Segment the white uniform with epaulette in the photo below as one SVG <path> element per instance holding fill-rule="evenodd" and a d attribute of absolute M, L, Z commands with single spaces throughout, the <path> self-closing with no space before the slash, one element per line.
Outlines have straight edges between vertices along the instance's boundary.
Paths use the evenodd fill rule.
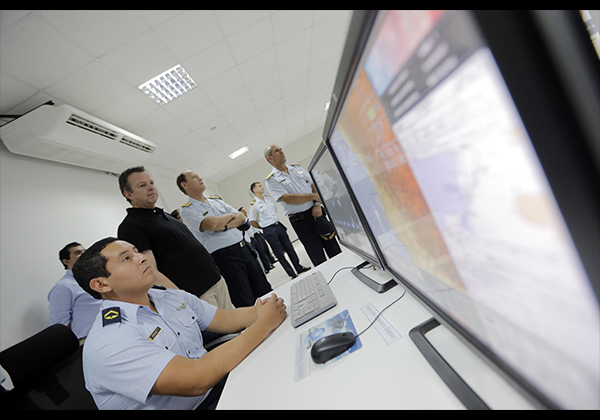
<path fill-rule="evenodd" d="M 200 230 L 201 223 L 206 217 L 221 216 L 227 214 L 238 214 L 237 210 L 225 202 L 218 196 L 207 196 L 208 204 L 190 197 L 188 203 L 183 205 L 180 214 L 183 221 L 208 251 L 213 258 L 227 284 L 232 303 L 235 307 L 252 306 L 258 298 L 272 290 L 258 261 L 255 253 L 244 239 L 242 230 L 235 228 L 219 232 Z"/>
<path fill-rule="evenodd" d="M 238 211 L 234 208 L 226 203 L 219 196 L 207 196 L 208 204 L 190 197 L 188 203 L 184 204 L 181 209 L 180 214 L 183 221 L 207 250 L 210 254 L 215 251 L 240 242 L 244 239 L 241 231 L 237 229 L 229 229 L 223 232 L 204 231 L 200 230 L 200 226 L 205 217 L 221 216 L 230 213 L 236 214 Z"/>
<path fill-rule="evenodd" d="M 308 172 L 298 164 L 287 165 L 289 174 L 274 168 L 265 180 L 265 185 L 269 193 L 273 199 L 281 204 L 284 210 L 284 215 L 297 214 L 312 208 L 314 203 L 310 201 L 300 204 L 288 204 L 278 199 L 285 194 L 311 194 L 313 182 Z"/>

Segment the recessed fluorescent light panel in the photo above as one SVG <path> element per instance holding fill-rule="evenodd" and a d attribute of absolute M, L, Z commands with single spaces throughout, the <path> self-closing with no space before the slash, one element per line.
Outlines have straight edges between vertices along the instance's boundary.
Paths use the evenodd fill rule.
<path fill-rule="evenodd" d="M 183 68 L 179 64 L 149 80 L 138 87 L 141 91 L 160 105 L 164 105 L 186 93 L 198 85 L 193 80 Z"/>
<path fill-rule="evenodd" d="M 245 146 L 241 148 L 228 155 L 230 159 L 234 159 L 240 156 L 248 151 L 249 149 L 249 148 Z"/>

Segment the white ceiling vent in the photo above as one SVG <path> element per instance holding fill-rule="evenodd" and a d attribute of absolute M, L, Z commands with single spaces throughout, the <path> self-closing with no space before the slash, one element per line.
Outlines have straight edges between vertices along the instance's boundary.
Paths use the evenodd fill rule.
<path fill-rule="evenodd" d="M 156 148 L 155 144 L 141 137 L 67 105 L 43 105 L 0 127 L 0 136 L 8 149 L 14 153 L 105 171 L 118 173 L 129 167 L 142 164 Z"/>

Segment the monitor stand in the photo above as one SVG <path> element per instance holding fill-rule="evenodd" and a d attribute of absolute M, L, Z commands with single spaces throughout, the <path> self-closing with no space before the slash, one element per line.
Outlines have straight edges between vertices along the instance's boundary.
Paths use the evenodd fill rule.
<path fill-rule="evenodd" d="M 415 327 L 409 332 L 409 336 L 435 371 L 467 409 L 478 410 L 489 410 L 490 408 L 485 403 L 446 361 L 437 351 L 425 336 L 426 333 L 439 326 L 440 324 L 436 319 L 432 318 Z"/>
<path fill-rule="evenodd" d="M 359 270 L 370 264 L 369 262 L 365 261 L 352 269 L 351 272 L 360 280 L 366 285 L 379 293 L 383 293 L 395 286 L 397 283 L 392 279 L 391 279 L 385 283 L 379 283 L 372 279 L 368 276 Z"/>

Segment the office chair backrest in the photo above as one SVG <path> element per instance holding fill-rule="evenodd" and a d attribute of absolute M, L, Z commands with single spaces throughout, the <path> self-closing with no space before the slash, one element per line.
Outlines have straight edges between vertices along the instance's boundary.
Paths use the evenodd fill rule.
<path fill-rule="evenodd" d="M 0 406 L 7 409 L 97 409 L 89 392 L 85 389 L 81 359 L 82 349 L 77 338 L 68 327 L 61 325 L 53 325 L 18 344 L 0 352 L 0 364 L 10 376 L 14 386 L 11 391 L 0 394 Z"/>
<path fill-rule="evenodd" d="M 0 365 L 8 372 L 15 388 L 22 386 L 29 383 L 75 352 L 79 346 L 79 341 L 73 332 L 68 327 L 58 324 L 49 327 L 21 342 L 11 347 L 0 352 Z"/>

